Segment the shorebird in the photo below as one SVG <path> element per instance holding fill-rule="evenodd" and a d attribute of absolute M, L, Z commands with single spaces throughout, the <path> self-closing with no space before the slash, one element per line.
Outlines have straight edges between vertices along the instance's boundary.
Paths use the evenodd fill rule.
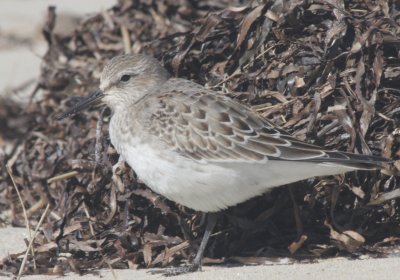
<path fill-rule="evenodd" d="M 165 68 L 154 58 L 138 54 L 116 56 L 108 62 L 101 75 L 99 90 L 83 100 L 64 113 L 58 116 L 60 119 L 79 112 L 94 102 L 100 101 L 106 104 L 112 112 L 109 128 L 110 140 L 117 151 L 145 184 L 154 191 L 177 203 L 198 211 L 209 213 L 206 229 L 197 254 L 187 271 L 200 270 L 203 253 L 216 221 L 215 213 L 260 195 L 276 187 L 312 177 L 338 174 L 360 169 L 366 170 L 379 169 L 387 159 L 381 157 L 355 154 L 338 151 L 332 151 L 298 140 L 279 128 L 247 106 L 239 102 L 186 79 L 172 78 Z"/>

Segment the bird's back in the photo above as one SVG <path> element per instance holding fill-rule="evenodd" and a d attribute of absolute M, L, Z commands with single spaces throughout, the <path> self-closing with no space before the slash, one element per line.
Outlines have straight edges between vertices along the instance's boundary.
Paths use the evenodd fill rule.
<path fill-rule="evenodd" d="M 261 116 L 250 108 L 235 100 L 190 81 L 183 79 L 171 78 L 156 91 L 151 93 L 143 99 L 142 104 L 143 108 L 141 118 L 145 123 L 146 129 L 172 149 L 181 155 L 196 161 L 211 162 L 261 162 L 269 160 L 290 161 L 341 165 L 355 169 L 377 169 L 390 160 L 378 156 L 364 155 L 338 151 L 330 151 L 318 146 L 306 143 L 293 137 Z"/>

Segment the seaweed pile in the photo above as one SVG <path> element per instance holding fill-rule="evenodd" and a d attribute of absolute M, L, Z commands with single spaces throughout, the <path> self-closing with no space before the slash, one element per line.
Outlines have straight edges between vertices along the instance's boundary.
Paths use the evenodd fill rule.
<path fill-rule="evenodd" d="M 262 115 L 302 140 L 329 148 L 358 153 L 379 155 L 396 160 L 400 154 L 400 56 L 400 6 L 394 1 L 373 0 L 361 1 L 258 1 L 120 0 L 115 6 L 83 21 L 73 33 L 61 36 L 52 32 L 57 18 L 55 8 L 50 6 L 43 32 L 48 44 L 36 90 L 43 95 L 38 102 L 32 102 L 25 106 L 4 98 L 0 102 L 0 213 L 9 213 L 9 221 L 15 226 L 41 227 L 24 264 L 24 274 L 44 273 L 61 274 L 71 271 L 83 273 L 103 267 L 123 268 L 162 267 L 180 264 L 191 259 L 202 236 L 202 215 L 167 200 L 145 187 L 128 167 L 126 172 L 112 171 L 119 158 L 108 139 L 109 109 L 91 110 L 60 122 L 53 117 L 72 105 L 74 101 L 96 89 L 102 68 L 109 59 L 124 52 L 146 53 L 157 57 L 173 75 L 190 79 L 248 104 Z M 372 256 L 387 256 L 400 242 L 400 220 L 398 176 L 399 160 L 377 172 L 358 172 L 345 175 L 311 179 L 286 186 L 227 210 L 219 223 L 206 251 L 205 264 L 232 262 L 246 264 L 260 264 L 273 263 L 281 257 L 289 257 L 291 262 L 341 255 L 355 257 L 365 254 Z M 18 273 L 25 251 L 2 259 L 0 265 L 2 273 Z"/>

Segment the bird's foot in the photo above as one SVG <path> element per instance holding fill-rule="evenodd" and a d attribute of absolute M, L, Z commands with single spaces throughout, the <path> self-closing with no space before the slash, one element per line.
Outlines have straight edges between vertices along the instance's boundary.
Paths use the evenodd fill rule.
<path fill-rule="evenodd" d="M 182 267 L 180 267 L 174 268 L 169 271 L 167 271 L 166 276 L 173 276 L 185 274 L 198 271 L 201 271 L 201 266 L 197 264 L 189 264 L 191 265 L 186 265 Z"/>
<path fill-rule="evenodd" d="M 155 272 L 152 274 L 161 274 L 167 277 L 176 276 L 198 271 L 201 271 L 201 265 L 192 263 L 194 264 L 187 265 L 180 267 L 179 267 L 164 269 Z"/>

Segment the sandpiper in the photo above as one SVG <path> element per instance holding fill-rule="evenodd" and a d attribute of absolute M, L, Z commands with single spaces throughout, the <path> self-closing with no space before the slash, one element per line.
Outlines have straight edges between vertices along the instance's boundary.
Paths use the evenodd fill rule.
<path fill-rule="evenodd" d="M 99 90 L 59 116 L 61 118 L 74 114 L 96 101 L 102 101 L 113 111 L 109 128 L 110 139 L 119 154 L 129 165 L 143 182 L 154 191 L 173 201 L 195 210 L 210 213 L 202 242 L 194 260 L 188 271 L 200 270 L 202 256 L 210 235 L 216 223 L 216 212 L 258 196 L 276 187 L 312 177 L 339 174 L 359 169 L 377 169 L 389 160 L 379 157 L 328 150 L 296 139 L 264 118 L 247 106 L 225 96 L 186 79 L 174 78 L 154 58 L 144 55 L 135 54 L 116 56 L 106 65 L 101 76 Z"/>

